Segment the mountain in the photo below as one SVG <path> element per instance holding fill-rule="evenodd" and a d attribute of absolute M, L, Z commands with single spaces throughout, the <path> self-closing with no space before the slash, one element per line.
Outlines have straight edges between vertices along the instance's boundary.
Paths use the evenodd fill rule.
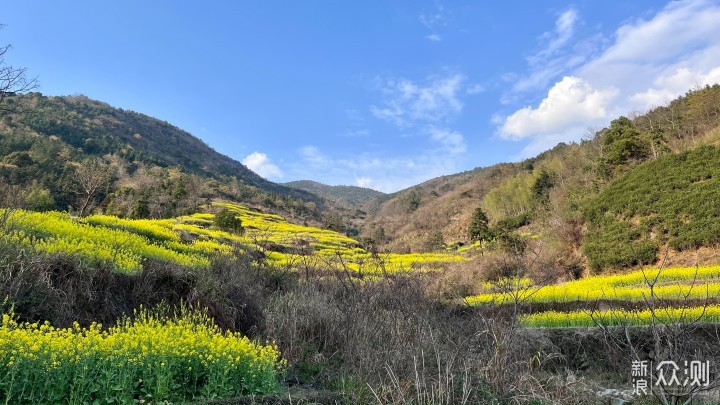
<path fill-rule="evenodd" d="M 0 118 L 0 187 L 6 187 L 0 198 L 22 194 L 26 208 L 41 210 L 53 209 L 81 214 L 92 211 L 137 218 L 166 218 L 196 212 L 198 207 L 219 198 L 236 201 L 262 211 L 278 212 L 292 221 L 316 224 L 357 236 L 393 252 L 416 252 L 464 246 L 472 242 L 468 230 L 479 209 L 487 215 L 492 243 L 509 242 L 519 251 L 529 247 L 560 273 L 575 274 L 581 269 L 602 270 L 654 262 L 665 252 L 681 258 L 685 251 L 713 247 L 719 241 L 713 225 L 718 217 L 711 202 L 720 197 L 711 193 L 717 173 L 708 170 L 720 155 L 712 148 L 720 145 L 720 85 L 693 90 L 666 105 L 632 117 L 619 117 L 593 136 L 578 143 L 561 144 L 533 158 L 514 163 L 503 163 L 434 179 L 390 195 L 353 186 L 329 186 L 307 180 L 280 185 L 262 179 L 241 164 L 213 150 L 197 138 L 165 122 L 83 97 L 46 97 L 36 93 L 6 99 L 15 111 Z M 663 193 L 636 192 L 649 184 L 657 184 Z M 88 189 L 86 179 L 101 181 Z"/>
<path fill-rule="evenodd" d="M 313 196 L 266 180 L 258 175 L 236 160 L 217 152 L 195 136 L 168 123 L 146 115 L 127 110 L 112 107 L 108 104 L 81 96 L 57 97 L 45 97 L 38 94 L 34 94 L 26 97 L 32 97 L 32 108 L 27 110 L 19 119 L 39 135 L 54 135 L 72 146 L 83 149 L 86 153 L 99 155 L 117 152 L 124 149 L 132 150 L 134 154 L 160 166 L 181 166 L 188 172 L 202 174 L 210 177 L 233 176 L 247 184 L 266 191 L 290 195 L 315 201 Z"/>
<path fill-rule="evenodd" d="M 79 185 L 75 182 L 81 167 L 87 167 L 90 161 L 99 161 L 98 167 L 104 168 L 112 180 L 105 189 L 97 192 L 97 204 L 104 210 L 123 215 L 140 215 L 148 211 L 142 206 L 148 202 L 167 205 L 189 194 L 193 194 L 185 212 L 198 202 L 215 197 L 230 198 L 266 209 L 283 211 L 291 217 L 320 218 L 325 202 L 312 193 L 267 181 L 236 160 L 215 151 L 198 138 L 168 123 L 146 115 L 113 107 L 105 103 L 82 96 L 50 97 L 35 93 L 5 97 L 11 113 L 3 113 L 0 125 L 0 178 L 9 183 L 49 194 L 53 201 L 52 208 L 64 210 L 76 203 Z M 178 209 L 166 209 L 152 214 L 165 216 L 179 213 Z M 160 189 L 165 189 L 166 195 L 157 195 Z"/>
<path fill-rule="evenodd" d="M 718 218 L 711 202 L 720 197 L 712 194 L 716 173 L 708 168 L 717 164 L 716 150 L 697 149 L 709 145 L 720 146 L 720 84 L 690 91 L 666 105 L 629 118 L 619 117 L 593 136 L 578 143 L 562 144 L 535 157 L 516 163 L 504 163 L 434 179 L 373 201 L 363 225 L 361 236 L 384 235 L 388 241 L 384 247 L 394 251 L 423 251 L 440 238 L 447 245 L 462 245 L 470 243 L 468 231 L 475 210 L 483 209 L 497 234 L 525 235 L 527 241 L 563 271 L 585 268 L 599 270 L 656 262 L 664 252 L 672 252 L 671 256 L 702 247 L 713 247 L 719 240 L 712 225 Z M 664 192 L 649 192 L 646 188 L 655 185 Z M 635 251 L 628 254 L 632 242 L 637 244 Z M 608 223 L 610 212 L 616 219 Z M 623 259 L 611 260 L 613 256 Z"/>
<path fill-rule="evenodd" d="M 300 180 L 291 182 L 283 183 L 285 186 L 309 192 L 321 197 L 335 202 L 349 208 L 361 208 L 367 202 L 372 199 L 380 197 L 386 194 L 369 188 L 353 186 L 332 186 L 309 180 Z"/>

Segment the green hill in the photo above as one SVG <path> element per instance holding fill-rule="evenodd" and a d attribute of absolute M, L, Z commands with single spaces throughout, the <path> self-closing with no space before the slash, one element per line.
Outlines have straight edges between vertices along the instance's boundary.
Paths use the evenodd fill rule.
<path fill-rule="evenodd" d="M 331 186 L 309 180 L 292 181 L 283 184 L 286 186 L 309 192 L 329 200 L 334 201 L 350 208 L 360 208 L 369 200 L 385 195 L 384 193 L 368 188 L 353 186 Z"/>
<path fill-rule="evenodd" d="M 102 209 L 118 215 L 137 216 L 166 216 L 192 212 L 198 205 L 210 198 L 227 198 L 290 214 L 295 217 L 320 218 L 324 201 L 311 193 L 267 181 L 237 161 L 217 152 L 192 135 L 166 122 L 135 112 L 112 107 L 84 96 L 49 97 L 36 93 L 5 98 L 12 112 L 2 116 L 0 127 L 0 177 L 6 182 L 50 197 L 50 203 L 35 208 L 64 210 L 76 207 L 79 192 L 77 183 L 78 169 L 93 161 L 103 170 L 110 181 L 98 190 L 95 203 Z M 165 206 L 162 210 L 143 207 L 150 202 Z"/>
<path fill-rule="evenodd" d="M 663 157 L 643 164 L 619 178 L 588 203 L 585 210 L 589 228 L 584 247 L 585 252 L 593 268 L 621 267 L 654 262 L 659 247 L 666 245 L 677 250 L 693 249 L 705 246 L 711 247 L 720 242 L 720 164 L 720 148 L 705 146 L 697 149 Z"/>
<path fill-rule="evenodd" d="M 670 103 L 631 118 L 619 117 L 608 126 L 577 143 L 561 144 L 536 156 L 517 163 L 504 163 L 434 179 L 373 201 L 364 224 L 362 236 L 384 235 L 389 241 L 384 247 L 397 251 L 422 251 L 441 239 L 447 245 L 470 243 L 468 231 L 475 210 L 479 208 L 487 214 L 491 227 L 509 228 L 513 233 L 526 235 L 531 248 L 541 252 L 546 260 L 545 271 L 557 277 L 578 273 L 588 265 L 595 269 L 627 266 L 655 261 L 656 252 L 666 249 L 689 249 L 713 245 L 720 234 L 712 201 L 718 201 L 713 194 L 716 162 L 715 149 L 701 148 L 706 145 L 720 145 L 720 84 L 690 91 Z M 615 210 L 606 217 L 596 213 L 606 210 Z"/>

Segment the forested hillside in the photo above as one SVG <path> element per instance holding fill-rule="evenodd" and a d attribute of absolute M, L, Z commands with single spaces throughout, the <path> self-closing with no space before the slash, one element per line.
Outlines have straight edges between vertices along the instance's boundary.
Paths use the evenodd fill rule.
<path fill-rule="evenodd" d="M 609 127 L 593 131 L 580 143 L 562 144 L 535 157 L 516 163 L 506 163 L 431 180 L 376 201 L 364 227 L 364 236 L 384 235 L 387 248 L 400 251 L 418 251 L 430 249 L 441 240 L 445 246 L 472 243 L 468 232 L 475 210 L 480 209 L 487 215 L 490 227 L 497 226 L 516 235 L 525 234 L 530 242 L 543 245 L 544 254 L 553 257 L 553 262 L 564 268 L 591 267 L 595 270 L 654 262 L 661 249 L 688 249 L 715 245 L 718 241 L 712 225 L 716 220 L 714 189 L 715 174 L 712 168 L 717 162 L 717 150 L 703 146 L 720 144 L 720 85 L 693 90 L 668 104 L 640 114 L 615 119 Z M 602 215 L 607 210 L 614 214 Z"/>
<path fill-rule="evenodd" d="M 25 207 L 38 210 L 56 209 L 73 211 L 83 215 L 97 208 L 107 213 L 133 217 L 166 217 L 195 212 L 198 206 L 215 198 L 226 198 L 240 201 L 306 219 L 321 219 L 322 200 L 313 194 L 267 181 L 234 160 L 213 150 L 197 138 L 170 124 L 145 115 L 116 108 L 83 96 L 47 97 L 36 92 L 26 95 L 5 97 L 7 112 L 0 123 L 0 177 L 7 186 L 15 186 L 27 192 Z"/>
<path fill-rule="evenodd" d="M 284 183 L 286 186 L 310 192 L 325 199 L 332 200 L 348 208 L 354 208 L 358 209 L 371 199 L 381 197 L 384 193 L 368 188 L 353 186 L 330 186 L 310 180 L 301 180 Z"/>

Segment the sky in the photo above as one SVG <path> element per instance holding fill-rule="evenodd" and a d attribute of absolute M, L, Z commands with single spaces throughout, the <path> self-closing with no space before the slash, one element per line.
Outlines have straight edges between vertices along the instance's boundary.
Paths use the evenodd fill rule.
<path fill-rule="evenodd" d="M 82 95 L 164 120 L 193 134 L 218 151 L 240 161 L 265 178 L 278 182 L 309 179 L 332 185 L 358 185 L 390 193 L 438 177 L 501 162 L 521 160 L 553 147 L 559 142 L 577 142 L 618 116 L 641 112 L 663 104 L 697 86 L 720 82 L 720 0 L 667 1 L 416 1 L 152 1 L 92 1 L 26 0 L 5 3 L 0 14 L 0 44 L 13 44 L 4 62 L 28 68 L 28 74 L 37 77 L 45 95 Z"/>

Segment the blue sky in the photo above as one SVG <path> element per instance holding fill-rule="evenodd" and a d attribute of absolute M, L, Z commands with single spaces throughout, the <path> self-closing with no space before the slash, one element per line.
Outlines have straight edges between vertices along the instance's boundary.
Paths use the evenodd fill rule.
<path fill-rule="evenodd" d="M 49 95 L 81 94 L 165 120 L 194 134 L 218 151 L 241 161 L 267 179 L 282 182 L 307 178 L 330 184 L 362 185 L 390 193 L 438 176 L 535 155 L 561 141 L 579 141 L 590 128 L 601 128 L 615 117 L 663 104 L 694 86 L 720 82 L 720 0 L 677 1 L 415 1 L 273 1 L 251 2 L 211 1 L 45 1 L 27 0 L 3 5 L 0 42 L 14 45 L 5 60 L 39 77 L 42 92 Z"/>

